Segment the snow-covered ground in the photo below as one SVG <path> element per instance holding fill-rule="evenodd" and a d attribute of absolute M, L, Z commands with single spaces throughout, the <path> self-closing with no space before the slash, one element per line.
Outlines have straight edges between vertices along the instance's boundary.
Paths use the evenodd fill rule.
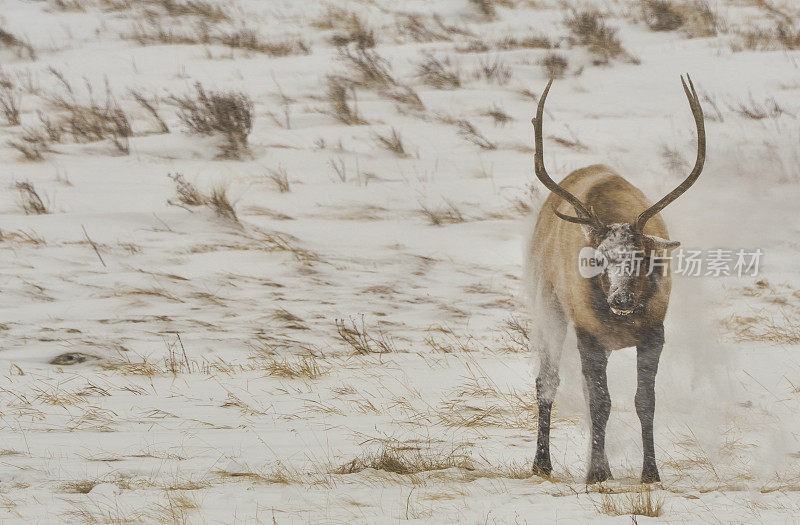
<path fill-rule="evenodd" d="M 21 126 L 0 117 L 0 327 L 0 522 L 335 523 L 347 522 L 510 523 L 601 521 L 628 523 L 647 497 L 661 512 L 657 520 L 672 522 L 790 522 L 800 512 L 800 276 L 800 221 L 800 50 L 794 0 L 709 0 L 717 27 L 678 1 L 685 27 L 655 32 L 643 21 L 640 1 L 572 2 L 577 11 L 597 5 L 624 48 L 604 65 L 564 24 L 571 10 L 556 0 L 307 2 L 243 0 L 211 4 L 201 0 L 0 0 L 0 107 L 19 105 Z M 545 156 L 554 178 L 597 161 L 613 166 L 655 200 L 686 176 L 695 154 L 694 126 L 678 77 L 689 71 L 704 101 L 709 149 L 706 168 L 697 185 L 664 212 L 672 236 L 688 248 L 763 250 L 758 277 L 676 277 L 657 387 L 656 447 L 662 481 L 648 492 L 638 482 L 642 450 L 634 407 L 634 350 L 616 351 L 608 364 L 613 403 L 607 445 L 614 480 L 597 487 L 584 485 L 588 438 L 573 335 L 569 338 L 553 422 L 553 479 L 530 476 L 536 436 L 535 363 L 529 354 L 521 272 L 523 246 L 545 192 L 532 175 L 532 114 L 548 75 L 541 61 L 555 53 L 567 62 L 548 99 Z M 238 159 L 221 157 L 222 137 L 188 134 L 174 98 L 194 96 L 197 81 L 207 92 L 238 91 L 254 101 L 249 147 Z M 224 187 L 239 220 L 178 199 L 175 173 L 205 196 Z M 365 80 L 335 44 L 354 39 L 367 46 L 386 76 Z M 104 127 L 97 140 L 80 139 L 82 124 L 125 113 L 133 133 Z M 330 97 L 337 85 L 343 88 L 352 126 L 336 118 Z M 419 71 L 433 58 L 451 75 L 434 86 Z M 154 103 L 169 132 L 132 96 L 135 91 Z M 26 180 L 48 212 L 32 213 Z M 395 129 L 405 152 L 386 149 Z M 286 173 L 289 191 L 278 191 L 279 173 Z M 779 42 L 779 25 L 798 40 Z M 342 47 L 359 59 L 357 42 Z"/>

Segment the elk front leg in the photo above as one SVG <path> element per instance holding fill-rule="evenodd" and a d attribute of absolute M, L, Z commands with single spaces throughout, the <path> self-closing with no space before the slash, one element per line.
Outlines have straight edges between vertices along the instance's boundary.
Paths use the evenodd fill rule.
<path fill-rule="evenodd" d="M 608 355 L 605 348 L 601 346 L 593 336 L 577 330 L 578 344 L 582 368 L 588 394 L 591 425 L 591 444 L 590 461 L 586 479 L 586 483 L 593 483 L 605 481 L 612 477 L 605 451 L 605 431 L 610 412 L 611 402 L 607 384 L 606 370 L 608 359 Z"/>
<path fill-rule="evenodd" d="M 655 404 L 655 396 L 654 387 L 660 356 L 664 342 L 664 332 L 663 325 L 659 324 L 651 329 L 643 340 L 637 347 L 637 388 L 635 396 L 635 406 L 641 425 L 643 448 L 643 464 L 641 478 L 641 483 L 651 483 L 661 481 L 655 459 L 653 427 Z"/>

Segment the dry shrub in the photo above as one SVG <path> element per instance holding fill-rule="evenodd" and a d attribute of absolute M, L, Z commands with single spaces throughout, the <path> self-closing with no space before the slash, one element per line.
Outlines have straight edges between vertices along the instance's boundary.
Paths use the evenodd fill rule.
<path fill-rule="evenodd" d="M 683 16 L 674 3 L 668 0 L 641 0 L 641 5 L 643 17 L 645 22 L 649 28 L 655 31 L 671 31 L 680 28 L 684 22 Z"/>
<path fill-rule="evenodd" d="M 593 9 L 577 10 L 573 8 L 564 21 L 572 36 L 572 40 L 578 44 L 586 47 L 595 57 L 595 64 L 607 64 L 610 60 L 626 53 L 616 35 L 617 29 L 608 26 L 602 14 L 598 11 Z"/>
<path fill-rule="evenodd" d="M 471 471 L 475 469 L 474 463 L 470 457 L 457 449 L 447 452 L 440 452 L 422 449 L 417 445 L 404 446 L 400 444 L 390 444 L 384 443 L 379 450 L 366 453 L 335 469 L 332 473 L 339 474 L 351 474 L 360 472 L 366 469 L 373 469 L 401 475 L 408 475 L 454 468 Z"/>
<path fill-rule="evenodd" d="M 374 132 L 373 137 L 378 145 L 384 149 L 391 152 L 400 157 L 406 157 L 407 153 L 401 137 L 395 128 L 393 127 L 390 134 L 386 135 L 382 135 Z"/>
<path fill-rule="evenodd" d="M 600 503 L 596 506 L 598 511 L 604 514 L 615 516 L 622 516 L 626 515 L 635 516 L 637 515 L 651 517 L 657 517 L 661 515 L 663 507 L 663 499 L 652 496 L 652 489 L 648 486 L 642 484 L 637 491 L 621 494 L 617 494 L 601 493 Z"/>
<path fill-rule="evenodd" d="M 716 36 L 720 30 L 723 22 L 717 13 L 712 9 L 707 0 L 693 0 L 679 6 L 679 9 L 682 14 L 684 21 L 682 28 L 685 33 L 691 38 L 696 38 Z"/>
<path fill-rule="evenodd" d="M 568 62 L 565 55 L 553 52 L 549 52 L 541 59 L 540 63 L 547 73 L 548 78 L 562 78 L 568 67 Z"/>
<path fill-rule="evenodd" d="M 227 188 L 223 185 L 217 185 L 212 190 L 207 200 L 207 205 L 220 217 L 238 224 L 239 221 L 234 208 L 227 195 Z"/>
<path fill-rule="evenodd" d="M 778 345 L 792 345 L 800 343 L 800 318 L 796 315 L 789 315 L 786 310 L 782 309 L 777 317 L 767 312 L 761 312 L 754 315 L 744 316 L 734 314 L 720 323 L 732 340 L 739 342 L 767 342 Z"/>
<path fill-rule="evenodd" d="M 497 0 L 469 0 L 470 5 L 486 20 L 494 20 L 497 16 L 495 4 L 498 3 Z"/>
<path fill-rule="evenodd" d="M 429 54 L 417 67 L 417 75 L 423 83 L 439 89 L 455 89 L 461 87 L 461 83 L 460 74 L 457 68 L 452 66 L 449 57 L 442 60 L 440 60 Z"/>
<path fill-rule="evenodd" d="M 14 186 L 18 192 L 19 202 L 26 215 L 36 215 L 49 213 L 47 208 L 42 199 L 34 188 L 33 184 L 27 181 L 17 181 Z"/>
<path fill-rule="evenodd" d="M 331 75 L 327 77 L 327 97 L 330 108 L 330 114 L 343 123 L 347 125 L 361 125 L 367 122 L 359 116 L 357 106 L 356 96 L 354 87 L 341 77 Z M 348 99 L 348 93 L 352 94 L 353 101 L 352 107 Z"/>
<path fill-rule="evenodd" d="M 245 93 L 230 91 L 207 92 L 198 81 L 195 85 L 195 97 L 187 96 L 182 97 L 174 96 L 170 98 L 179 108 L 178 116 L 191 132 L 203 135 L 222 135 L 226 140 L 226 144 L 221 147 L 221 156 L 228 158 L 240 158 L 242 154 L 249 151 L 248 137 L 252 129 L 253 115 L 253 102 Z"/>
<path fill-rule="evenodd" d="M 465 140 L 480 147 L 482 149 L 489 150 L 493 150 L 497 148 L 497 144 L 491 141 L 487 138 L 470 122 L 462 119 L 457 121 L 456 125 L 458 129 L 458 134 Z"/>

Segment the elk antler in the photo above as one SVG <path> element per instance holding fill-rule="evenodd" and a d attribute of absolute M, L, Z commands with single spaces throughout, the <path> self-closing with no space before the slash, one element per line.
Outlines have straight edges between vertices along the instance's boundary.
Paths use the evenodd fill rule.
<path fill-rule="evenodd" d="M 693 185 L 702 171 L 705 159 L 706 145 L 706 141 L 704 125 L 704 118 L 701 105 L 690 76 L 687 73 L 688 86 L 682 75 L 681 80 L 684 91 L 688 99 L 695 121 L 697 129 L 697 147 L 698 151 L 695 165 L 689 176 L 677 187 L 655 204 L 640 214 L 637 219 L 633 227 L 634 231 L 641 233 L 646 225 L 647 221 L 679 197 Z"/>
<path fill-rule="evenodd" d="M 539 100 L 536 117 L 532 120 L 535 136 L 535 148 L 534 163 L 536 176 L 550 191 L 572 204 L 579 216 L 575 217 L 565 215 L 554 209 L 554 213 L 560 218 L 569 222 L 589 225 L 599 230 L 603 228 L 602 224 L 593 212 L 589 209 L 575 196 L 555 182 L 548 174 L 544 166 L 543 155 L 543 140 L 542 127 L 544 104 L 554 79 L 552 76 Z"/>

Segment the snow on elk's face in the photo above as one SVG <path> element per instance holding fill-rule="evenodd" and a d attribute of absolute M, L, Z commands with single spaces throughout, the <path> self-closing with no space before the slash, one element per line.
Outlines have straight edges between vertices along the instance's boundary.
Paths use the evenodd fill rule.
<path fill-rule="evenodd" d="M 652 281 L 661 275 L 661 268 L 650 273 L 651 255 L 660 254 L 667 249 L 677 246 L 679 243 L 635 232 L 629 224 L 610 224 L 603 233 L 594 237 L 602 237 L 596 249 L 603 255 L 607 264 L 599 277 L 600 284 L 610 309 L 616 316 L 624 317 L 632 314 L 641 308 L 650 288 L 657 284 Z"/>

